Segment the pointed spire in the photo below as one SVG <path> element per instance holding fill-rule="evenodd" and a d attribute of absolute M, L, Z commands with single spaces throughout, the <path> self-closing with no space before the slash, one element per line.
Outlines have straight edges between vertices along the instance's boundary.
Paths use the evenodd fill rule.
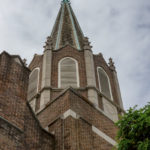
<path fill-rule="evenodd" d="M 73 11 L 71 7 L 70 2 L 69 0 L 63 0 L 62 3 L 61 7 L 54 25 L 53 30 L 51 34 L 51 36 L 53 44 L 53 49 L 56 50 L 60 48 L 65 46 L 66 44 L 67 43 L 73 47 L 74 47 L 79 50 L 81 50 L 83 49 L 84 41 L 83 42 L 84 36 L 81 29 L 79 24 Z"/>

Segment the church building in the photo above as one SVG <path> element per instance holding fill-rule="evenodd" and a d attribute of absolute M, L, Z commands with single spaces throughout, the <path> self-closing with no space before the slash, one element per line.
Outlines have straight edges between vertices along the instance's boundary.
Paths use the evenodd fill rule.
<path fill-rule="evenodd" d="M 94 54 L 89 39 L 84 34 L 73 11 L 69 0 L 63 0 L 50 36 L 47 37 L 42 55 L 35 54 L 29 66 L 27 67 L 24 61 L 17 55 L 11 55 L 4 51 L 0 55 L 0 150 L 112 150 L 113 147 L 117 146 L 116 138 L 117 130 L 118 130 L 114 123 L 119 120 L 119 116 L 124 114 L 124 110 L 120 90 L 116 69 L 113 61 L 110 57 L 108 64 L 105 60 L 102 53 Z"/>

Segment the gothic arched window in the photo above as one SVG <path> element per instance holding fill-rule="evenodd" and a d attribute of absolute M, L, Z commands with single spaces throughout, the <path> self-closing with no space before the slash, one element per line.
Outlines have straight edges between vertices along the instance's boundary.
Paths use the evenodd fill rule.
<path fill-rule="evenodd" d="M 78 67 L 78 63 L 75 59 L 68 57 L 64 58 L 59 61 L 58 73 L 59 71 L 58 83 L 58 87 L 61 88 L 65 88 L 70 86 L 75 87 L 79 87 L 79 78 Z"/>
<path fill-rule="evenodd" d="M 106 72 L 100 67 L 97 68 L 98 72 L 99 86 L 101 92 L 107 97 L 110 99 L 112 99 L 111 87 L 109 78 Z"/>
<path fill-rule="evenodd" d="M 39 75 L 40 69 L 39 68 L 35 68 L 30 74 L 29 79 L 28 94 L 28 100 L 29 100 L 36 95 L 38 91 L 39 79 Z"/>

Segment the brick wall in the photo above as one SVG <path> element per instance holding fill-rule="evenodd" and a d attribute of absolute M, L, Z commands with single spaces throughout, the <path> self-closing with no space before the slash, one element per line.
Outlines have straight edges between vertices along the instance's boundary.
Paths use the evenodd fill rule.
<path fill-rule="evenodd" d="M 24 133 L 25 149 L 27 150 L 27 149 L 31 150 L 29 149 L 38 150 L 42 149 L 45 150 L 54 150 L 54 137 L 47 132 L 43 129 L 41 128 L 39 123 L 35 116 L 34 115 L 30 107 L 31 106 L 27 106 L 25 112 L 26 112 L 24 117 L 25 117 Z"/>
<path fill-rule="evenodd" d="M 62 150 L 63 148 L 66 150 L 76 150 L 80 149 L 93 150 L 113 150 L 111 149 L 115 146 L 112 145 L 104 139 L 92 131 L 92 125 L 90 124 L 86 121 L 81 118 L 76 119 L 70 116 L 65 119 L 61 119 L 61 118 L 58 119 L 53 123 L 49 125 L 49 132 L 53 132 L 55 134 L 56 140 L 56 144 L 55 146 L 56 150 Z"/>
<path fill-rule="evenodd" d="M 12 56 L 5 52 L 3 52 L 0 56 L 0 149 L 5 150 L 28 150 L 26 149 L 33 150 L 42 150 L 40 149 L 49 150 L 54 150 L 54 136 L 53 136 L 43 129 L 41 127 L 32 110 L 26 100 L 27 96 L 27 92 L 29 73 L 29 69 L 25 67 L 22 61 L 19 56 Z"/>
<path fill-rule="evenodd" d="M 80 51 L 75 49 L 70 46 L 66 46 L 66 47 L 59 49 L 61 50 L 53 51 L 52 56 L 52 62 L 51 83 L 51 87 L 54 88 L 58 88 L 58 64 L 61 59 L 65 57 L 71 57 L 77 60 L 78 62 L 79 71 L 80 87 L 85 87 L 87 86 L 86 75 L 85 65 L 84 56 L 84 51 Z M 43 57 L 42 55 L 35 55 L 32 61 L 29 66 L 29 67 L 31 70 L 31 72 L 34 68 L 38 67 L 40 68 L 39 91 L 41 90 L 42 73 L 42 69 Z M 52 100 L 59 95 L 62 91 L 63 90 L 52 90 L 50 99 Z M 87 97 L 87 91 L 80 91 L 80 92 L 83 96 Z"/>
<path fill-rule="evenodd" d="M 22 138 L 24 138 L 23 133 L 21 130 L 14 126 L 13 126 L 10 124 L 5 120 L 1 118 L 0 119 L 0 150 L 15 150 L 20 149 L 20 150 L 24 149 L 23 142 L 24 139 Z"/>
<path fill-rule="evenodd" d="M 52 102 L 49 103 L 45 109 L 37 114 L 38 118 L 40 121 L 43 127 L 49 127 L 49 131 L 55 135 L 56 141 L 56 150 L 61 150 L 63 146 L 65 146 L 65 150 L 76 150 L 78 146 L 81 149 L 85 149 L 90 150 L 94 148 L 95 149 L 99 150 L 100 148 L 104 149 L 108 148 L 108 150 L 110 150 L 113 146 L 102 138 L 96 135 L 95 134 L 92 130 L 92 125 L 94 126 L 111 138 L 115 140 L 117 129 L 112 121 L 103 114 L 97 110 L 95 108 L 93 104 L 73 90 L 69 89 L 63 93 Z M 80 116 L 78 117 L 84 119 L 72 119 L 72 117 L 68 117 L 66 120 L 61 119 L 64 113 L 70 109 Z"/>
<path fill-rule="evenodd" d="M 72 150 L 81 149 L 92 150 L 90 149 L 99 150 L 99 149 L 106 150 L 112 150 L 113 145 L 92 131 L 92 125 L 112 139 L 115 140 L 117 129 L 115 126 L 113 121 L 111 120 L 99 110 L 91 103 L 87 100 L 87 86 L 85 64 L 84 55 L 84 51 L 79 51 L 69 46 L 65 46 L 59 50 L 52 52 L 51 88 L 51 94 L 50 101 L 44 109 L 36 113 L 37 116 L 43 128 L 49 127 L 49 132 L 54 133 L 56 141 L 55 142 L 55 149 L 60 150 L 64 148 L 66 150 Z M 71 57 L 77 60 L 79 65 L 79 69 L 80 89 L 75 90 L 68 89 L 67 91 L 63 91 L 63 89 L 58 89 L 58 64 L 60 60 L 65 57 Z M 116 104 L 119 104 L 112 70 L 109 67 L 105 61 L 102 55 L 93 55 L 94 59 L 95 70 L 96 78 L 96 88 L 99 89 L 98 79 L 97 72 L 97 67 L 102 67 L 106 72 L 109 76 L 112 90 L 113 97 Z M 77 120 L 71 117 L 65 118 L 67 119 L 62 119 L 63 114 L 70 109 L 80 116 Z M 102 96 L 101 94 L 98 95 L 99 107 L 102 111 L 104 109 L 103 105 Z M 31 66 L 36 66 L 36 61 L 32 64 Z M 42 58 L 41 61 L 42 63 Z"/>
<path fill-rule="evenodd" d="M 75 112 L 80 116 L 82 116 L 82 118 L 83 118 L 91 124 L 93 125 L 102 131 L 110 137 L 114 139 L 116 135 L 117 129 L 115 126 L 113 121 L 112 121 L 96 109 L 95 108 L 93 104 L 92 104 L 87 100 L 82 97 L 80 97 L 76 94 L 74 92 L 70 92 L 70 98 L 69 98 L 71 102 L 71 109 Z"/>
<path fill-rule="evenodd" d="M 0 101 L 1 105 L 0 106 L 1 111 L 0 112 L 0 116 L 1 116 L 8 120 L 12 123 L 19 127 L 21 129 L 23 129 L 24 123 L 24 117 L 23 115 L 25 107 L 27 93 L 28 81 L 29 71 L 26 67 L 26 69 L 20 64 L 16 62 L 14 57 L 12 57 L 6 53 L 3 53 L 0 57 L 1 57 L 0 68 Z"/>
<path fill-rule="evenodd" d="M 41 124 L 44 128 L 46 127 L 52 122 L 59 117 L 60 117 L 61 113 L 62 114 L 70 108 L 70 106 L 69 93 L 64 93 L 64 94 L 53 101 L 43 110 L 39 113 L 38 112 L 37 116 Z"/>
<path fill-rule="evenodd" d="M 52 82 L 52 87 L 58 87 L 58 63 L 62 58 L 67 57 L 71 57 L 77 60 L 78 62 L 79 70 L 80 86 L 81 87 L 85 87 L 87 85 L 86 82 L 86 76 L 85 65 L 84 56 L 84 52 L 82 51 L 77 50 L 69 46 L 67 46 L 57 51 L 53 51 L 52 64 L 52 74 L 51 78 Z"/>
<path fill-rule="evenodd" d="M 38 118 L 40 121 L 43 127 L 47 127 L 49 124 L 59 117 L 65 112 L 69 109 L 71 109 L 81 116 L 91 124 L 95 126 L 102 131 L 108 135 L 113 138 L 115 138 L 117 130 L 117 129 L 115 126 L 113 121 L 112 121 L 100 112 L 99 111 L 95 109 L 94 105 L 89 102 L 89 101 L 84 99 L 84 97 L 80 97 L 69 90 L 66 92 L 61 96 L 56 99 L 47 106 L 44 110 L 37 114 Z"/>
<path fill-rule="evenodd" d="M 52 61 L 51 80 L 51 87 L 57 89 L 58 87 L 58 64 L 61 59 L 65 57 L 71 57 L 77 60 L 78 61 L 79 69 L 80 88 L 84 88 L 87 87 L 87 83 L 85 66 L 84 53 L 84 51 L 80 51 L 75 49 L 68 45 L 58 50 L 52 52 Z M 110 80 L 111 88 L 112 93 L 114 102 L 115 103 L 119 105 L 119 100 L 117 95 L 117 91 L 113 74 L 112 70 L 111 70 L 101 54 L 97 55 L 93 55 L 95 68 L 96 82 L 96 88 L 100 89 L 99 88 L 99 84 L 97 72 L 97 67 L 101 67 L 105 70 L 108 75 Z M 40 78 L 39 91 L 41 90 L 42 72 L 43 55 L 35 55 L 29 67 L 32 70 L 37 67 L 41 68 L 40 69 Z M 52 100 L 59 95 L 62 91 L 61 89 L 59 90 L 51 90 L 51 95 L 50 100 Z M 80 94 L 86 97 L 87 97 L 87 90 L 81 90 L 79 89 Z M 101 97 L 98 98 L 100 108 L 103 109 L 103 106 Z"/>

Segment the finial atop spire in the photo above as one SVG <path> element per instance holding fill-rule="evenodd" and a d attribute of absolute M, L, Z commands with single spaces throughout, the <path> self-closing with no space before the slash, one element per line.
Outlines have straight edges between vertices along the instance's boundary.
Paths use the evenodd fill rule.
<path fill-rule="evenodd" d="M 70 1 L 68 0 L 64 0 L 61 2 L 70 3 Z"/>

